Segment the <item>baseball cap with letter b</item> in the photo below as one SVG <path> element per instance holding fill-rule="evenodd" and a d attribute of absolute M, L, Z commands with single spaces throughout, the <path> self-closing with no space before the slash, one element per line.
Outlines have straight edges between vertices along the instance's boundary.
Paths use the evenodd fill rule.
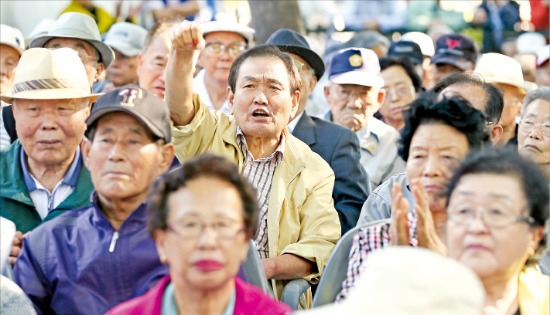
<path fill-rule="evenodd" d="M 378 57 L 373 51 L 369 49 L 352 47 L 347 49 L 340 50 L 337 54 L 334 55 L 331 61 L 329 71 L 329 79 L 332 83 L 339 84 L 352 84 L 373 87 L 384 87 L 384 81 L 380 74 L 380 67 Z"/>

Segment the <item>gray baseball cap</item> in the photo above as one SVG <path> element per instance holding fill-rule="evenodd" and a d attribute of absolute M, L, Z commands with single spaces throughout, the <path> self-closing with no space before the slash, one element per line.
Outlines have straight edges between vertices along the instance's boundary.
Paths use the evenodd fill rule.
<path fill-rule="evenodd" d="M 142 27 L 135 24 L 124 22 L 120 22 L 112 25 L 105 37 L 104 43 L 123 54 L 123 55 L 132 57 L 138 54 L 142 50 L 145 39 L 147 35 L 147 31 Z"/>

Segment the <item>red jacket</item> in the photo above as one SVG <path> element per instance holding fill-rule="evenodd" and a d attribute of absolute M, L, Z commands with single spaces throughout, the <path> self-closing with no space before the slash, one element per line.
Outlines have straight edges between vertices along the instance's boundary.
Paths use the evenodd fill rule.
<path fill-rule="evenodd" d="M 286 305 L 273 299 L 258 288 L 236 277 L 234 278 L 236 291 L 235 302 L 234 315 L 247 315 L 251 314 L 264 315 L 276 315 L 291 314 L 291 309 Z M 144 314 L 155 315 L 160 315 L 162 308 L 162 299 L 166 287 L 170 282 L 170 276 L 166 276 L 156 285 L 143 295 L 130 300 L 119 305 L 107 312 L 106 315 L 140 315 Z"/>

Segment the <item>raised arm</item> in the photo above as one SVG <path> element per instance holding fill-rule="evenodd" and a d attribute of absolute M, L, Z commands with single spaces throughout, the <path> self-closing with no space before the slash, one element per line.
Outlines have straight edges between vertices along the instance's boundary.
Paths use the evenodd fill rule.
<path fill-rule="evenodd" d="M 166 95 L 165 100 L 169 107 L 171 118 L 175 126 L 181 126 L 189 124 L 193 119 L 195 112 L 193 101 L 193 76 L 195 64 L 201 49 L 204 48 L 205 43 L 201 32 L 197 24 L 189 21 L 184 21 L 174 27 L 170 35 L 170 39 L 172 43 L 171 53 L 167 69 L 166 88 Z"/>

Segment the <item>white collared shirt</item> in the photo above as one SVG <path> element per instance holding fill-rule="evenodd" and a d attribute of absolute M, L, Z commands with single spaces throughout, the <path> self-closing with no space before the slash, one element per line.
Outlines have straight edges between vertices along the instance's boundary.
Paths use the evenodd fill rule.
<path fill-rule="evenodd" d="M 205 70 L 203 69 L 193 78 L 193 92 L 199 95 L 201 101 L 207 106 L 209 110 L 216 110 L 213 105 L 212 101 L 210 97 L 204 81 L 205 74 Z M 229 107 L 228 100 L 226 99 L 219 110 L 220 111 L 228 115 L 231 115 Z"/>

